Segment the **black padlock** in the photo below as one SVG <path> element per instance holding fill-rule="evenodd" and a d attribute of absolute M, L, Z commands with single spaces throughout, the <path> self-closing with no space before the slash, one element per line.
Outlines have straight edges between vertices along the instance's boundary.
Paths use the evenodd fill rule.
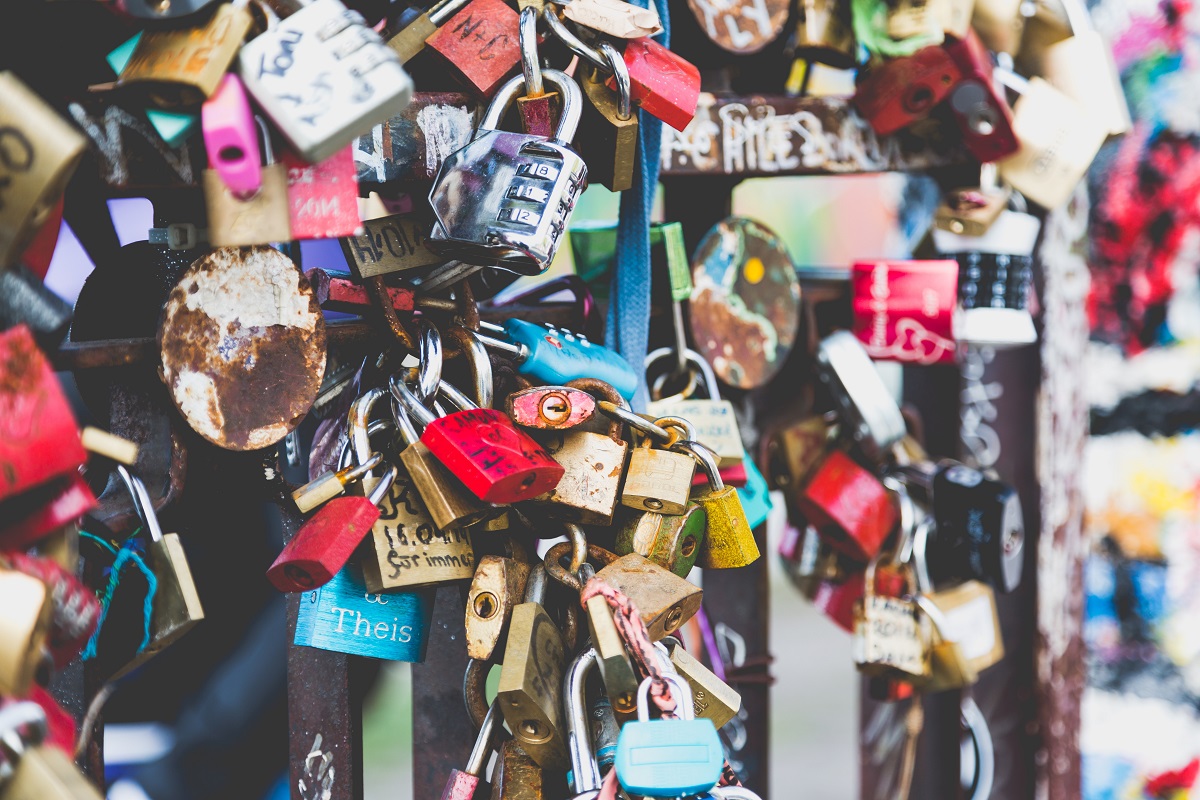
<path fill-rule="evenodd" d="M 23 323 L 31 329 L 39 346 L 50 351 L 57 350 L 70 326 L 72 315 L 72 306 L 46 287 L 39 278 L 22 264 L 7 270 L 0 270 L 0 332 Z"/>
<path fill-rule="evenodd" d="M 938 465 L 932 480 L 933 511 L 936 522 L 936 532 L 929 538 L 928 553 L 930 576 L 935 585 L 950 580 L 976 579 L 988 583 L 1000 591 L 1011 592 L 1020 584 L 1023 569 L 1024 527 L 1020 498 L 1015 488 L 958 462 L 947 461 Z"/>

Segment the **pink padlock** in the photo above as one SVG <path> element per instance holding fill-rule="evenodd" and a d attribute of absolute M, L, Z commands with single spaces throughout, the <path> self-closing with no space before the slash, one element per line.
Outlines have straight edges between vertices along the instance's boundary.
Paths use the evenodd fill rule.
<path fill-rule="evenodd" d="M 852 300 L 854 315 L 854 332 L 872 358 L 928 365 L 955 361 L 956 351 L 956 329 L 958 310 L 958 264 L 953 260 L 901 261 L 878 260 L 854 264 L 852 276 Z"/>
<path fill-rule="evenodd" d="M 725 484 L 737 488 L 744 488 L 748 482 L 748 475 L 744 464 L 740 463 L 719 468 L 720 477 Z M 708 479 L 701 469 L 693 478 L 693 487 L 708 485 Z"/>
<path fill-rule="evenodd" d="M 225 75 L 215 93 L 203 104 L 201 113 L 203 136 L 210 166 L 236 197 L 245 198 L 255 195 L 262 187 L 262 171 L 259 132 L 241 80 L 235 75 L 231 73 Z"/>

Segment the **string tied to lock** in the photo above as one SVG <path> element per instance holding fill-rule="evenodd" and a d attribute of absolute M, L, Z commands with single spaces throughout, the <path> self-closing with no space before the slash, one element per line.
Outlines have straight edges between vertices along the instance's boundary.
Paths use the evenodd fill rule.
<path fill-rule="evenodd" d="M 101 607 L 96 627 L 81 656 L 83 660 L 91 660 L 97 656 L 98 643 L 112 600 L 125 568 L 132 564 L 141 572 L 147 583 L 147 590 L 143 603 L 143 638 L 137 649 L 137 653 L 141 653 L 149 644 L 151 636 L 151 624 L 154 598 L 157 588 L 157 579 L 136 549 L 136 537 L 139 529 L 118 548 L 97 536 L 82 530 L 79 535 L 91 541 L 114 556 L 113 564 L 108 568 L 108 579 L 100 599 Z"/>

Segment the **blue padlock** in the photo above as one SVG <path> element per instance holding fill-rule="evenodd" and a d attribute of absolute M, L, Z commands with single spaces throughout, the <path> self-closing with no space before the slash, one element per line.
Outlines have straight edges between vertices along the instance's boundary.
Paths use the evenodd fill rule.
<path fill-rule="evenodd" d="M 615 767 L 619 783 L 629 793 L 646 797 L 667 798 L 700 794 L 712 789 L 720 778 L 724 761 L 721 743 L 711 720 L 694 718 L 692 695 L 687 684 L 675 673 L 663 673 L 662 678 L 669 682 L 681 718 L 649 721 L 648 692 L 652 678 L 647 678 L 640 684 L 638 694 L 638 720 L 622 726 L 618 740 Z"/>
<path fill-rule="evenodd" d="M 507 319 L 502 327 L 481 321 L 481 331 L 504 335 L 504 339 L 480 336 L 484 344 L 507 353 L 517 362 L 520 373 L 544 384 L 560 385 L 582 378 L 596 378 L 610 384 L 627 400 L 632 398 L 638 386 L 638 376 L 626 360 L 615 352 L 602 345 L 591 342 L 581 334 L 547 325 L 538 325 L 518 319 Z"/>
<path fill-rule="evenodd" d="M 742 461 L 747 477 L 747 482 L 745 486 L 736 490 L 751 528 L 755 528 L 764 523 L 767 519 L 773 507 L 770 495 L 770 488 L 765 479 L 750 456 L 745 454 Z"/>

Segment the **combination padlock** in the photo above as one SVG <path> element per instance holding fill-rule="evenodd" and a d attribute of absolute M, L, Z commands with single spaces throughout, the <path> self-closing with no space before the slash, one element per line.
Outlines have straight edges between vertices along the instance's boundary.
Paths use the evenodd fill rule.
<path fill-rule="evenodd" d="M 399 114 L 409 103 L 413 86 L 398 57 L 356 12 L 350 11 L 338 0 L 315 0 L 287 18 L 271 24 L 265 32 L 245 44 L 239 52 L 239 71 L 248 91 L 273 120 L 296 151 L 312 164 L 323 161 L 369 132 L 373 126 Z"/>
<path fill-rule="evenodd" d="M 932 480 L 933 514 L 937 525 L 931 534 L 927 557 L 933 582 L 971 578 L 985 582 L 1001 591 L 1010 592 L 1019 586 L 1023 570 L 1024 521 L 1019 495 L 1011 485 L 988 477 L 976 469 L 951 461 L 939 466 Z"/>
<path fill-rule="evenodd" d="M 620 355 L 601 344 L 591 342 L 586 336 L 548 324 L 540 325 L 516 318 L 509 318 L 502 326 L 481 321 L 481 330 L 504 338 L 498 339 L 488 335 L 477 334 L 486 346 L 502 351 L 516 362 L 519 373 L 535 381 L 552 384 L 563 384 L 586 378 L 597 379 L 613 386 L 625 401 L 631 399 L 638 385 L 638 376 Z M 564 427 L 562 424 L 547 427 Z"/>
<path fill-rule="evenodd" d="M 662 673 L 662 679 L 669 683 L 679 719 L 649 720 L 648 695 L 653 678 L 646 678 L 638 688 L 638 720 L 625 723 L 618 739 L 615 767 L 620 784 L 628 792 L 646 797 L 669 798 L 699 794 L 712 788 L 720 777 L 724 761 L 722 746 L 712 721 L 705 718 L 695 719 L 691 693 L 686 682 L 675 673 Z"/>
<path fill-rule="evenodd" d="M 582 101 L 578 84 L 559 70 L 542 70 L 543 79 L 558 89 L 563 101 L 559 125 L 553 138 L 497 130 L 504 112 L 524 88 L 524 76 L 515 76 L 497 91 L 472 141 L 450 155 L 442 164 L 429 197 L 437 222 L 428 241 L 429 247 L 447 257 L 475 265 L 500 267 L 523 275 L 540 275 L 552 263 L 578 197 L 587 186 L 587 166 L 569 144 L 578 127 Z"/>

